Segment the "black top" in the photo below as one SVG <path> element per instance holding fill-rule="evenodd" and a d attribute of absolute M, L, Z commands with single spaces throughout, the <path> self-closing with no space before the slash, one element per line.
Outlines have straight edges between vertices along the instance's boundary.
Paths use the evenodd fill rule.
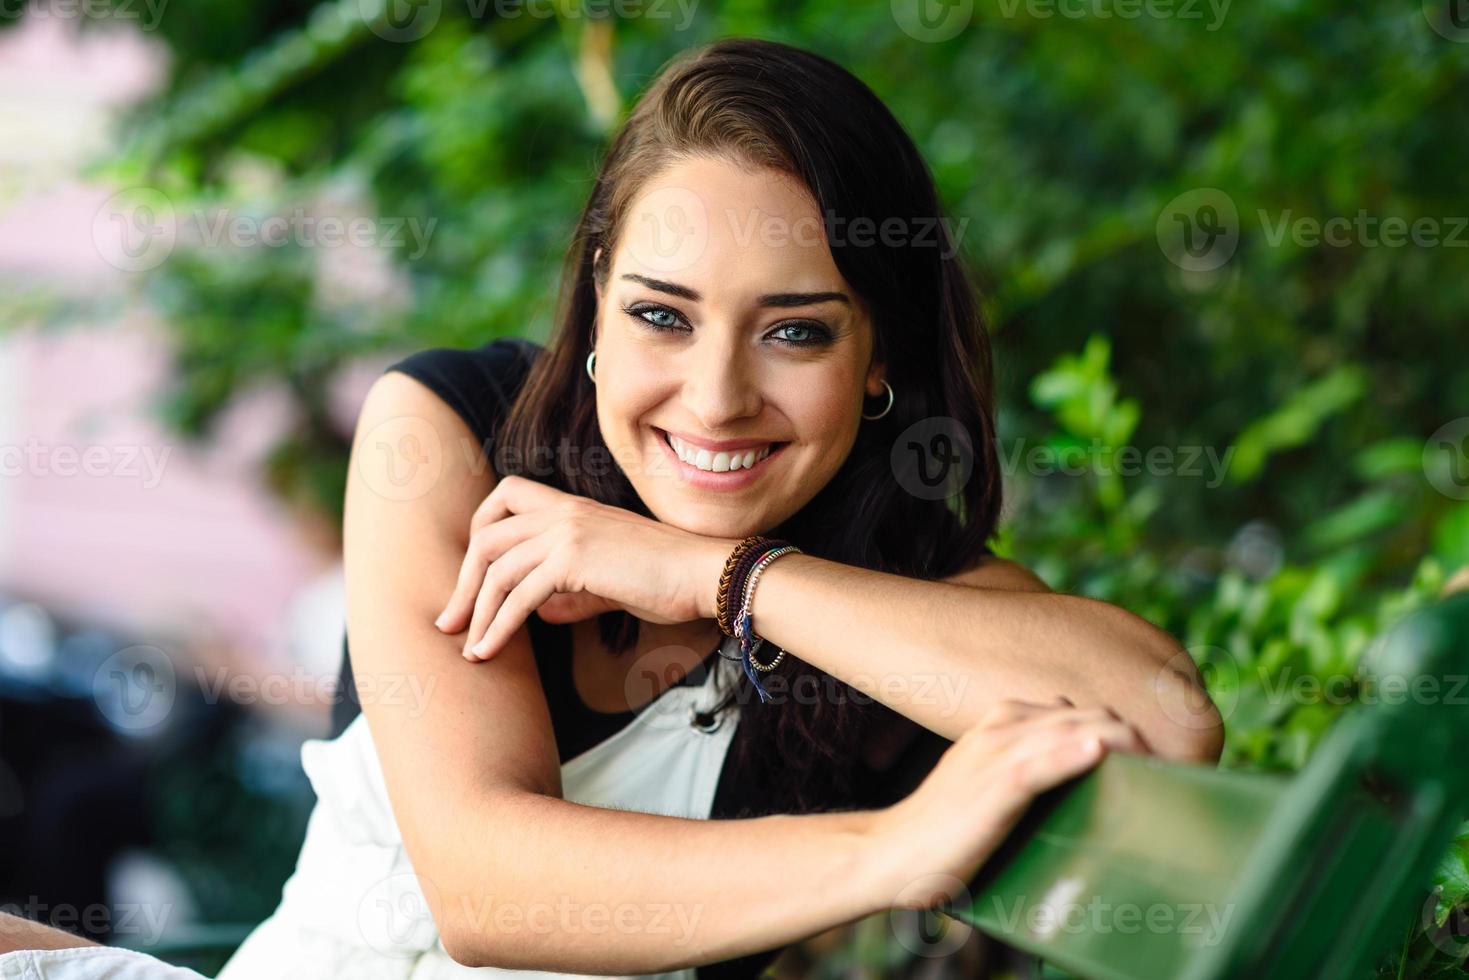
<path fill-rule="evenodd" d="M 541 348 L 530 340 L 501 338 L 472 350 L 437 348 L 420 351 L 387 367 L 418 379 L 443 399 L 465 421 L 489 460 L 498 426 Z M 549 624 L 533 613 L 526 623 L 548 704 L 560 760 L 565 762 L 611 737 L 652 705 L 617 713 L 599 712 L 586 705 L 574 688 L 571 669 L 571 627 L 567 624 Z M 950 742 L 914 724 L 907 747 L 898 753 L 897 762 L 877 773 L 859 765 L 858 799 L 831 801 L 834 807 L 884 805 L 901 797 L 924 776 Z M 730 764 L 721 769 L 710 818 L 731 819 L 776 812 L 753 767 Z M 698 967 L 698 980 L 729 980 L 757 976 L 779 954 L 779 949 Z M 360 711 L 346 638 L 339 690 L 344 694 L 332 707 L 332 735 L 339 735 Z M 712 655 L 673 685 L 701 685 L 715 659 Z"/>

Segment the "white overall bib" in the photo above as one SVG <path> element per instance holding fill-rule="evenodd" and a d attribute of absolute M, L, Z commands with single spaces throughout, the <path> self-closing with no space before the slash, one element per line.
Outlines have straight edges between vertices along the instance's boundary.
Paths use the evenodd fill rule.
<path fill-rule="evenodd" d="M 219 974 L 218 980 L 430 980 L 502 977 L 535 980 L 585 975 L 466 967 L 453 962 L 444 949 L 391 812 L 382 773 L 364 716 L 359 715 L 337 739 L 305 742 L 301 760 L 317 796 L 295 872 L 285 883 L 281 903 L 273 914 L 253 930 Z M 708 820 L 726 753 L 738 724 L 738 706 L 732 704 L 716 715 L 718 671 L 738 672 L 735 641 L 729 639 L 719 653 L 709 656 L 703 684 L 671 686 L 611 737 L 561 765 L 564 798 L 581 804 Z M 22 980 L 198 980 L 199 975 L 138 953 L 106 947 L 87 950 L 35 951 L 0 955 L 0 979 Z M 576 921 L 615 934 L 619 912 L 616 907 Z M 673 944 L 690 926 L 671 908 L 660 922 Z M 533 907 L 517 906 L 512 896 L 503 903 L 519 910 L 519 929 L 534 923 Z M 654 975 L 662 980 L 695 980 L 695 970 L 691 968 Z M 494 929 L 499 900 L 484 903 L 486 929 Z M 658 910 L 629 904 L 650 928 Z M 537 910 L 555 926 L 564 908 Z"/>

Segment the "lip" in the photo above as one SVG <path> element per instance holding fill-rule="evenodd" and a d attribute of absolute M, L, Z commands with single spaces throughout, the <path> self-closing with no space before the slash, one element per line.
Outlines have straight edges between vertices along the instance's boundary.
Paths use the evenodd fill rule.
<path fill-rule="evenodd" d="M 651 427 L 662 450 L 674 466 L 676 475 L 681 482 L 702 489 L 728 491 L 741 489 L 757 481 L 767 469 L 770 462 L 778 457 L 790 443 L 782 442 L 765 457 L 750 468 L 723 472 L 704 471 L 681 460 L 668 442 L 666 430 Z M 769 445 L 770 441 L 734 440 L 716 444 L 723 451 Z M 703 448 L 715 449 L 707 441 L 687 440 Z"/>
<path fill-rule="evenodd" d="M 694 437 L 681 432 L 670 430 L 660 430 L 655 427 L 655 431 L 669 434 L 678 438 L 683 442 L 707 449 L 712 453 L 723 451 L 730 452 L 755 448 L 761 448 L 780 440 L 759 440 L 755 439 L 733 440 L 710 440 Z"/>

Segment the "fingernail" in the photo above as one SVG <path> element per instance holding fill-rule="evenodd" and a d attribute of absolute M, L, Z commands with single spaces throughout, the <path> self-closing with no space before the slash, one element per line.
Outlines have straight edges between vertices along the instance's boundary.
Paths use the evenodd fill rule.
<path fill-rule="evenodd" d="M 443 629 L 447 619 L 447 611 L 441 612 L 434 622 L 437 628 Z"/>

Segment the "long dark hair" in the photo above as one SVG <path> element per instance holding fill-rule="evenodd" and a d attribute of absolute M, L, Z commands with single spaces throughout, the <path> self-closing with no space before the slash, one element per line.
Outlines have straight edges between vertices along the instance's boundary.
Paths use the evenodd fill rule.
<path fill-rule="evenodd" d="M 826 486 L 777 529 L 751 529 L 788 538 L 809 554 L 854 566 L 925 579 L 941 578 L 976 564 L 999 516 L 1001 489 L 993 422 L 991 355 L 973 288 L 947 227 L 930 173 L 912 141 L 876 94 L 841 66 L 811 52 L 767 40 L 732 38 L 685 52 L 671 61 L 639 100 L 610 146 L 579 222 L 566 259 L 556 325 L 497 435 L 498 473 L 517 472 L 574 494 L 652 516 L 617 465 L 529 468 L 550 446 L 579 446 L 583 458 L 611 459 L 598 427 L 593 386 L 583 368 L 592 343 L 597 283 L 604 283 L 625 210 L 644 184 L 677 157 L 700 152 L 779 170 L 803 181 L 819 207 L 836 266 L 867 306 L 875 331 L 875 358 L 885 363 L 895 402 L 883 418 L 862 423 L 851 453 Z M 778 812 L 802 812 L 848 798 L 862 739 L 880 721 L 905 722 L 884 705 L 798 660 L 794 650 L 773 673 L 770 690 L 823 692 L 813 699 L 793 696 L 764 704 L 743 690 L 733 762 L 756 765 Z M 920 441 L 937 426 L 958 435 L 973 468 L 946 498 L 912 490 L 894 443 L 917 422 Z M 636 643 L 639 620 L 625 612 L 599 616 L 599 632 L 608 649 L 623 653 Z M 873 230 L 896 218 L 907 235 L 857 235 L 855 218 Z"/>

